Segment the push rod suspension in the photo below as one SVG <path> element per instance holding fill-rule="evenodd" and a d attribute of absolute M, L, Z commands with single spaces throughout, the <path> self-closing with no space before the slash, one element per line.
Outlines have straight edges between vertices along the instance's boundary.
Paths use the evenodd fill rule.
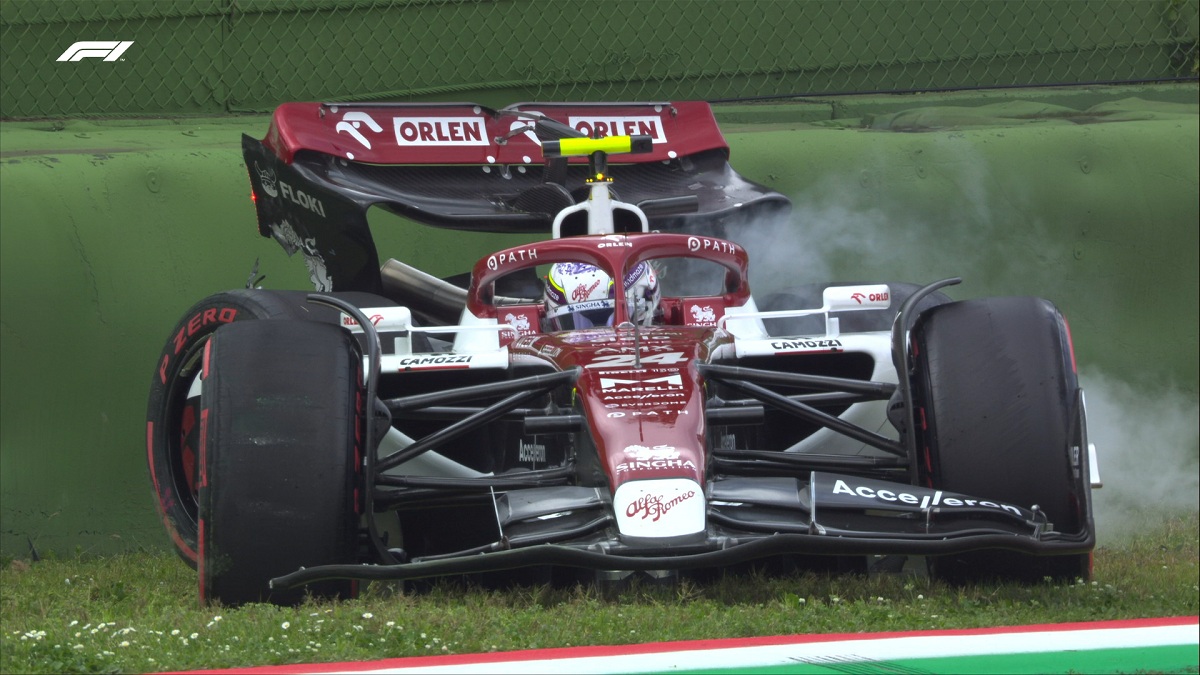
<path fill-rule="evenodd" d="M 903 446 L 897 442 L 849 423 L 839 418 L 755 384 L 748 382 L 722 379 L 722 383 L 757 398 L 766 404 L 805 420 L 817 424 L 894 455 L 907 458 L 908 454 Z"/>
<path fill-rule="evenodd" d="M 383 401 L 389 411 L 395 414 L 445 403 L 458 402 L 533 390 L 539 393 L 561 385 L 573 383 L 578 378 L 579 368 L 550 374 L 536 375 L 515 379 L 457 388 L 441 391 L 395 398 Z"/>
<path fill-rule="evenodd" d="M 849 392 L 867 395 L 877 399 L 884 400 L 890 397 L 895 390 L 896 385 L 889 383 L 846 378 L 790 373 L 733 366 L 710 364 L 701 364 L 698 369 L 706 377 L 725 382 L 732 380 L 767 384 L 796 386 L 831 392 Z"/>
<path fill-rule="evenodd" d="M 379 461 L 375 467 L 376 474 L 392 469 L 436 447 L 500 418 L 514 408 L 544 393 L 540 388 L 528 391 L 519 391 L 485 408 L 478 413 L 463 419 L 427 436 Z"/>

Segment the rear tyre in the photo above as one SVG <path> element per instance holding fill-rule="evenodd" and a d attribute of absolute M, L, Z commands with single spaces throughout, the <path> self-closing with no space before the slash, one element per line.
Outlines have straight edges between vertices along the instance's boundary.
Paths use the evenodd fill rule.
<path fill-rule="evenodd" d="M 921 287 L 915 284 L 900 282 L 887 282 L 890 289 L 891 303 L 887 309 L 881 309 L 830 313 L 839 319 L 839 330 L 846 333 L 890 330 L 896 314 L 904 301 Z M 817 308 L 822 305 L 824 288 L 863 284 L 856 282 L 832 282 L 819 284 L 808 284 L 783 289 L 767 296 L 759 308 L 762 311 L 772 311 Z M 825 329 L 823 316 L 807 316 L 778 319 L 764 319 L 764 324 L 770 336 L 813 335 L 823 333 Z M 928 295 L 920 301 L 914 311 L 918 312 L 953 301 L 939 290 Z"/>
<path fill-rule="evenodd" d="M 344 330 L 328 324 L 278 320 L 235 324 L 222 328 L 211 338 L 204 361 L 198 563 L 201 602 L 217 600 L 227 605 L 266 601 L 285 606 L 304 600 L 306 588 L 270 590 L 268 580 L 307 566 L 355 563 L 358 537 L 359 507 L 357 500 L 364 406 L 360 353 L 353 338 Z M 321 598 L 351 598 L 357 587 L 346 579 L 310 584 L 306 591 Z"/>
<path fill-rule="evenodd" d="M 1079 448 L 1083 434 L 1078 387 L 1066 322 L 1050 302 L 1037 298 L 1013 297 L 980 299 L 941 305 L 921 314 L 913 330 L 914 401 L 925 427 L 918 439 L 920 478 L 930 487 L 1028 507 L 1037 504 L 1059 533 L 1075 534 L 1090 526 L 1088 483 L 1083 474 Z M 930 558 L 931 573 L 957 583 L 995 577 L 1028 581 L 1090 577 L 1091 553 L 1041 557 L 1002 549 Z"/>

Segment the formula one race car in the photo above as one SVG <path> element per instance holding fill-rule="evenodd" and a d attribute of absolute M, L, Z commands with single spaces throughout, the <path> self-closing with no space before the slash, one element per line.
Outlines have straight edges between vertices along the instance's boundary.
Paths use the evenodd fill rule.
<path fill-rule="evenodd" d="M 498 111 L 471 104 L 286 104 L 277 109 L 265 140 L 243 139 L 261 234 L 304 256 L 317 293 L 243 288 L 202 299 L 177 324 L 156 365 L 148 408 L 148 460 L 162 518 L 179 554 L 198 568 L 201 598 L 229 603 L 353 596 L 358 581 L 572 569 L 606 580 L 640 572 L 659 577 L 759 560 L 923 558 L 937 577 L 1087 578 L 1095 539 L 1090 490 L 1097 481 L 1067 324 L 1051 302 L 1025 297 L 952 301 L 940 291 L 956 278 L 927 284 L 817 284 L 782 290 L 756 303 L 748 284 L 749 255 L 736 238 L 757 219 L 789 208 L 787 198 L 737 175 L 707 103 L 519 104 Z M 427 225 L 474 231 L 547 234 L 551 238 L 500 250 L 477 261 L 467 278 L 439 279 L 392 259 L 380 266 L 365 216 L 373 204 Z"/>

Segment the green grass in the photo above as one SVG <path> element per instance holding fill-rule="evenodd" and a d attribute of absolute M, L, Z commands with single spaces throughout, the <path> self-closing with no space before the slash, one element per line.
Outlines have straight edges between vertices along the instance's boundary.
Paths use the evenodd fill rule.
<path fill-rule="evenodd" d="M 702 584 L 686 581 L 667 587 L 634 586 L 613 596 L 589 587 L 558 589 L 541 586 L 494 592 L 447 581 L 419 594 L 398 593 L 376 583 L 352 603 L 309 603 L 293 609 L 254 604 L 236 609 L 198 606 L 194 572 L 168 552 L 142 552 L 100 559 L 47 559 L 34 563 L 6 560 L 0 573 L 0 672 L 133 672 L 387 658 L 404 656 L 784 634 L 911 630 L 1191 615 L 1198 614 L 1197 516 L 1168 520 L 1160 528 L 1124 542 L 1097 550 L 1094 581 L 1069 584 L 949 586 L 913 575 L 837 576 L 807 573 L 770 577 L 755 575 L 733 576 Z"/>

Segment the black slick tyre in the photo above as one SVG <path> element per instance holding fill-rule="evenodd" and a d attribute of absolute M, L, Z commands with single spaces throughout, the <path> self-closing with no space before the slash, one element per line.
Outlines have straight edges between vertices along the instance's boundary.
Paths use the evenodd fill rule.
<path fill-rule="evenodd" d="M 259 601 L 287 605 L 301 602 L 307 593 L 323 598 L 350 598 L 357 586 L 349 580 L 322 581 L 299 589 L 269 589 L 268 580 L 304 567 L 356 563 L 360 506 L 357 502 L 364 404 L 361 357 L 353 336 L 343 329 L 324 323 L 278 320 L 229 324 L 215 333 L 205 350 L 202 397 L 198 561 L 201 602 L 219 601 L 227 606 Z"/>
<path fill-rule="evenodd" d="M 197 564 L 197 497 L 200 388 L 199 375 L 205 345 L 215 331 L 226 324 L 251 320 L 298 319 L 338 325 L 341 321 L 341 313 L 326 306 L 307 302 L 307 292 L 239 289 L 215 294 L 201 300 L 187 311 L 173 329 L 156 363 L 148 398 L 147 421 L 147 462 L 157 510 L 175 550 L 193 568 Z M 359 307 L 395 306 L 394 302 L 379 296 L 358 292 L 330 293 Z M 413 348 L 428 350 L 428 342 L 422 334 L 415 334 Z"/>
<path fill-rule="evenodd" d="M 239 321 L 296 317 L 296 303 L 269 291 L 237 290 L 216 294 L 201 300 L 187 311 L 173 329 L 157 361 L 149 393 L 147 417 L 147 462 L 159 514 L 176 551 L 187 562 L 195 568 L 197 558 L 199 422 L 200 391 L 199 377 L 205 345 L 214 332 L 223 325 Z"/>
<path fill-rule="evenodd" d="M 1083 434 L 1078 383 L 1066 323 L 1050 301 L 1028 297 L 978 299 L 941 305 L 921 314 L 913 329 L 913 387 L 918 416 L 918 459 L 920 480 L 929 487 L 1042 510 L 1057 532 L 1074 535 L 1091 526 L 1089 485 L 1082 471 L 1079 446 Z M 1039 582 L 1042 578 L 1070 579 L 1090 577 L 1091 553 L 1046 556 L 1006 550 L 990 550 L 930 558 L 931 573 L 956 584 L 989 577 Z"/>

